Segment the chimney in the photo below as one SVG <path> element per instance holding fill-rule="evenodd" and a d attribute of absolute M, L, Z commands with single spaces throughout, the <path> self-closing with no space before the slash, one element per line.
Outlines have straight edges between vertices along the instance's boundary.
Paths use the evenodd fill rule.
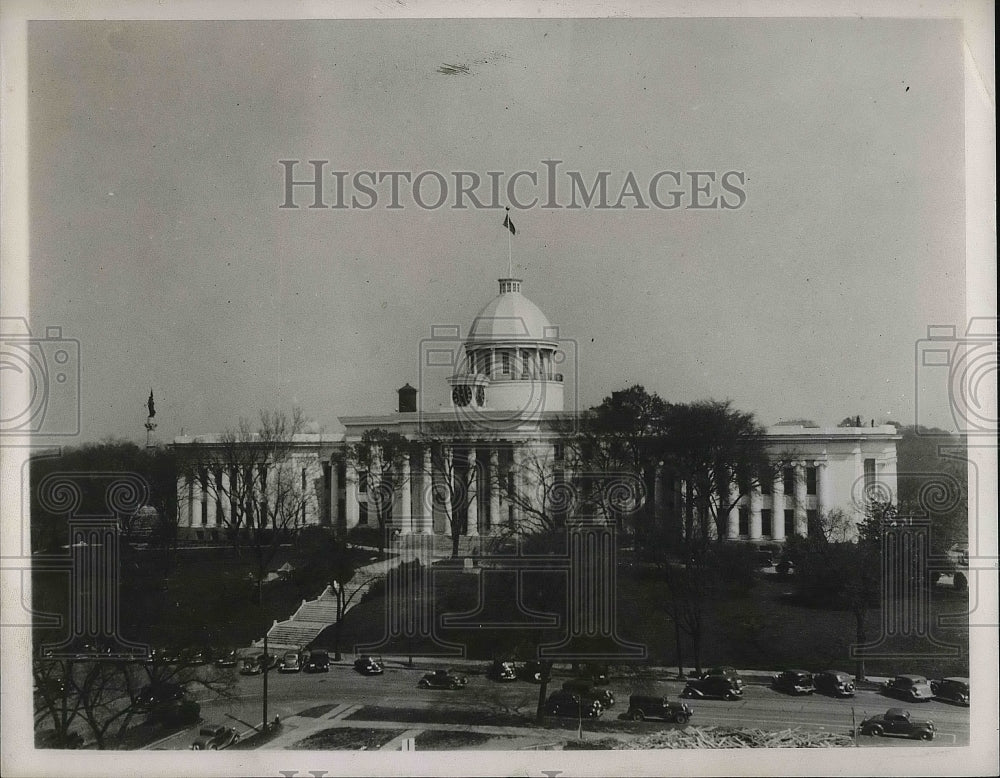
<path fill-rule="evenodd" d="M 415 413 L 417 409 L 416 404 L 417 390 L 408 384 L 398 390 L 398 411 L 401 413 Z"/>

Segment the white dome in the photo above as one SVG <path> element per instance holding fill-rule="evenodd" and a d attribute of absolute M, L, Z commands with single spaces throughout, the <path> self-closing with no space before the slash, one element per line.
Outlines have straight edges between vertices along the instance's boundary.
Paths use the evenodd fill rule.
<path fill-rule="evenodd" d="M 475 317 L 469 335 L 469 341 L 479 342 L 490 341 L 557 341 L 557 332 L 543 312 L 531 301 L 520 292 L 521 279 L 500 279 L 501 293 L 486 305 Z"/>

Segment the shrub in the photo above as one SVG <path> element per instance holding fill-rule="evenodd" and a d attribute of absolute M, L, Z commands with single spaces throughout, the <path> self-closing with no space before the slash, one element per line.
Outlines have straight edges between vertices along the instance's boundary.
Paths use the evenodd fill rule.
<path fill-rule="evenodd" d="M 355 545 L 360 545 L 381 548 L 384 544 L 383 534 L 381 529 L 377 527 L 359 525 L 350 529 L 347 534 L 347 541 Z"/>

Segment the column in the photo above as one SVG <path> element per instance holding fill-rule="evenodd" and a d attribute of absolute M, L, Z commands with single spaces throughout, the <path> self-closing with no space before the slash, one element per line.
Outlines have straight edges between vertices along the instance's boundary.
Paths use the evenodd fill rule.
<path fill-rule="evenodd" d="M 779 468 L 774 478 L 772 489 L 772 538 L 776 541 L 783 541 L 785 538 L 785 523 L 784 512 L 785 506 L 783 469 Z"/>
<path fill-rule="evenodd" d="M 727 501 L 732 506 L 728 513 L 727 534 L 727 539 L 734 540 L 739 537 L 739 523 L 738 490 L 735 483 L 730 483 L 728 490 Z"/>
<path fill-rule="evenodd" d="M 399 503 L 400 507 L 400 514 L 398 524 L 401 534 L 410 534 L 412 530 L 411 471 L 409 453 L 404 453 L 400 469 L 400 479 L 401 479 L 399 491 L 400 497 Z"/>
<path fill-rule="evenodd" d="M 829 483 L 829 468 L 826 462 L 818 461 L 815 464 L 817 471 L 817 504 L 818 514 L 821 518 L 825 516 L 830 506 Z"/>
<path fill-rule="evenodd" d="M 443 510 L 446 520 L 449 524 L 455 517 L 453 513 L 454 508 L 452 498 L 454 486 L 453 476 L 453 451 L 451 446 L 444 446 L 443 457 L 443 471 L 441 474 L 443 486 L 442 490 L 443 502 Z M 446 533 L 450 535 L 450 526 L 446 526 Z"/>
<path fill-rule="evenodd" d="M 655 515 L 658 520 L 662 516 L 664 508 L 663 469 L 663 462 L 658 462 L 654 468 L 653 479 L 653 494 L 654 500 L 653 502 Z"/>
<path fill-rule="evenodd" d="M 356 466 L 350 463 L 347 466 L 345 476 L 345 511 L 346 515 L 345 526 L 348 530 L 358 525 L 359 519 L 358 486 L 358 474 Z"/>
<path fill-rule="evenodd" d="M 751 489 L 750 498 L 749 537 L 750 541 L 759 541 L 762 536 L 762 520 L 761 516 L 762 504 L 762 495 L 758 484 L 754 484 Z"/>
<path fill-rule="evenodd" d="M 207 527 L 217 527 L 217 500 L 218 496 L 216 474 L 216 470 L 213 464 L 206 467 L 206 477 Z"/>
<path fill-rule="evenodd" d="M 795 489 L 794 514 L 795 534 L 805 537 L 807 534 L 807 525 L 806 502 L 807 498 L 806 489 L 806 483 L 805 464 L 802 462 L 794 462 L 794 481 Z"/>
<path fill-rule="evenodd" d="M 198 509 L 196 519 L 196 525 L 202 526 L 202 518 L 207 516 L 209 505 L 209 497 L 207 483 L 210 471 L 208 467 L 200 465 L 198 471 Z"/>
<path fill-rule="evenodd" d="M 497 532 L 502 525 L 500 513 L 500 486 L 499 455 L 496 447 L 490 447 L 489 452 L 489 474 L 486 480 L 489 491 L 489 517 L 491 534 Z"/>
<path fill-rule="evenodd" d="M 328 496 L 330 509 L 329 514 L 331 527 L 338 527 L 339 491 L 339 483 L 338 464 L 335 458 L 330 461 L 330 492 Z"/>
<path fill-rule="evenodd" d="M 471 537 L 479 536 L 478 509 L 478 496 L 479 486 L 477 452 L 475 446 L 468 448 L 468 457 L 467 462 L 469 469 L 467 477 L 468 489 L 467 506 L 467 521 L 466 534 Z"/>
<path fill-rule="evenodd" d="M 430 448 L 425 446 L 422 453 L 421 495 L 419 511 L 420 515 L 419 530 L 420 534 L 433 534 L 433 493 L 434 488 L 433 471 L 433 463 Z"/>

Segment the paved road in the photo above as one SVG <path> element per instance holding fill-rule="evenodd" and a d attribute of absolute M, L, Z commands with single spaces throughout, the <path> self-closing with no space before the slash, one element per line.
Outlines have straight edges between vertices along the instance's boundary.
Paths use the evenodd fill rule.
<path fill-rule="evenodd" d="M 455 691 L 421 690 L 415 685 L 425 671 L 390 665 L 383 676 L 362 677 L 346 666 L 336 665 L 326 674 L 269 674 L 269 719 L 277 715 L 287 724 L 285 736 L 272 747 L 282 747 L 297 737 L 287 735 L 293 729 L 305 736 L 311 730 L 332 726 L 388 726 L 392 721 L 401 722 L 400 727 L 434 729 L 473 725 L 485 731 L 515 732 L 517 727 L 526 727 L 525 733 L 551 738 L 558 733 L 537 729 L 532 722 L 539 687 L 520 682 L 499 685 L 471 672 L 467 689 Z M 852 706 L 857 720 L 895 706 L 906 707 L 917 717 L 934 720 L 938 737 L 926 747 L 967 745 L 969 736 L 969 709 L 937 701 L 905 705 L 872 691 L 859 691 L 854 699 L 834 699 L 819 695 L 794 698 L 764 686 L 747 684 L 743 698 L 737 701 L 692 700 L 693 724 L 745 726 L 771 730 L 795 728 L 847 734 L 852 726 Z M 201 699 L 203 721 L 234 724 L 231 716 L 253 725 L 261 721 L 261 677 L 239 677 L 234 699 Z M 629 681 L 612 679 L 611 687 L 618 703 L 599 720 L 584 723 L 585 731 L 606 734 L 651 732 L 668 725 L 655 722 L 625 722 L 619 717 L 628 707 Z M 196 726 L 149 746 L 168 749 L 187 748 L 195 737 Z M 678 680 L 656 683 L 656 691 L 676 699 L 684 685 Z M 862 745 L 914 745 L 915 741 L 886 738 L 861 738 Z M 550 725 L 572 730 L 577 726 L 574 720 L 553 721 Z M 561 686 L 561 676 L 549 686 L 550 691 Z M 249 735 L 249 726 L 237 724 L 238 728 Z"/>

